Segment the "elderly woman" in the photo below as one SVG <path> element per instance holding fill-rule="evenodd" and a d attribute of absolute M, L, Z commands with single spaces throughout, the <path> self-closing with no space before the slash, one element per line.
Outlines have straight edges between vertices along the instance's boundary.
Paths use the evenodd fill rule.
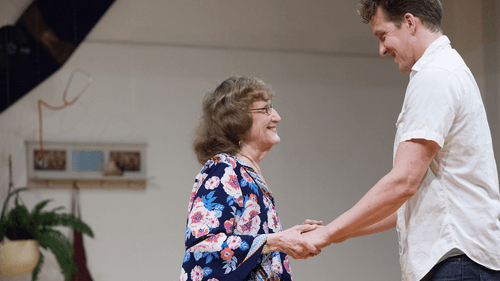
<path fill-rule="evenodd" d="M 203 104 L 203 113 L 194 144 L 194 149 L 200 163 L 204 166 L 195 179 L 188 210 L 187 224 L 185 242 L 186 250 L 180 280 L 208 280 L 213 281 L 232 280 L 292 280 L 288 256 L 299 259 L 314 255 L 320 252 L 316 247 L 303 239 L 301 233 L 315 229 L 317 225 L 301 225 L 282 231 L 271 191 L 265 181 L 258 164 L 272 147 L 280 141 L 276 127 L 281 119 L 271 103 L 273 93 L 263 82 L 255 78 L 241 77 L 231 77 L 223 82 L 212 92 L 206 94 Z"/>

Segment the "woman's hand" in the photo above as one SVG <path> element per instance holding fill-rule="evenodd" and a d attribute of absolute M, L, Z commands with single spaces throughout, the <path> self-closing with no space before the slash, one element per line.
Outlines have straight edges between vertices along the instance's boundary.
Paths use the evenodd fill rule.
<path fill-rule="evenodd" d="M 275 233 L 268 235 L 267 242 L 268 247 L 271 252 L 276 251 L 284 252 L 290 256 L 295 259 L 306 259 L 309 257 L 319 254 L 321 250 L 304 238 L 303 233 L 309 232 L 319 227 L 317 224 L 309 224 L 307 225 L 297 225 L 289 229 L 285 230 L 281 232 Z"/>

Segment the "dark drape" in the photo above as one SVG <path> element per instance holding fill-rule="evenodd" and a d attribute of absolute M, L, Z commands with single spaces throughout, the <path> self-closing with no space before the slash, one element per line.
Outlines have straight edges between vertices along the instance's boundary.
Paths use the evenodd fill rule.
<path fill-rule="evenodd" d="M 78 273 L 73 273 L 71 277 L 71 281 L 93 281 L 93 280 L 87 267 L 86 261 L 86 257 L 84 245 L 83 236 L 81 232 L 74 230 L 73 237 L 73 242 L 74 260 L 76 264 L 78 269 Z M 72 211 L 74 216 L 81 218 L 80 202 L 79 195 L 79 190 L 75 182 L 73 185 Z"/>

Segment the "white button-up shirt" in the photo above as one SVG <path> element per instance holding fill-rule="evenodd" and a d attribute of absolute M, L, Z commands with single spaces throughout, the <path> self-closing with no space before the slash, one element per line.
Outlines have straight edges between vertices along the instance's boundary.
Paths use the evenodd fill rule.
<path fill-rule="evenodd" d="M 398 211 L 397 228 L 400 246 L 400 262 L 404 281 L 417 281 L 424 277 L 433 266 L 448 255 L 451 250 L 463 252 L 476 262 L 494 270 L 500 270 L 500 199 L 497 170 L 493 152 L 491 136 L 482 99 L 474 77 L 458 53 L 451 47 L 449 39 L 445 36 L 441 36 L 431 44 L 413 67 L 402 110 L 397 121 L 397 130 L 394 147 L 394 155 L 400 142 L 415 139 L 423 139 L 435 141 L 441 148 L 432 162 L 416 194 L 405 203 Z"/>

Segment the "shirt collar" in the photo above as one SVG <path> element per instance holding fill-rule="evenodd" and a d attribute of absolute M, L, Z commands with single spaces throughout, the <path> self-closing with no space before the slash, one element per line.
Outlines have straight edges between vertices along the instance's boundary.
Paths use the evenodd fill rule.
<path fill-rule="evenodd" d="M 443 35 L 431 43 L 425 51 L 421 58 L 413 65 L 412 70 L 410 75 L 410 79 L 419 71 L 433 61 L 436 56 L 443 50 L 446 49 L 451 48 L 451 43 L 449 39 L 446 35 Z"/>

